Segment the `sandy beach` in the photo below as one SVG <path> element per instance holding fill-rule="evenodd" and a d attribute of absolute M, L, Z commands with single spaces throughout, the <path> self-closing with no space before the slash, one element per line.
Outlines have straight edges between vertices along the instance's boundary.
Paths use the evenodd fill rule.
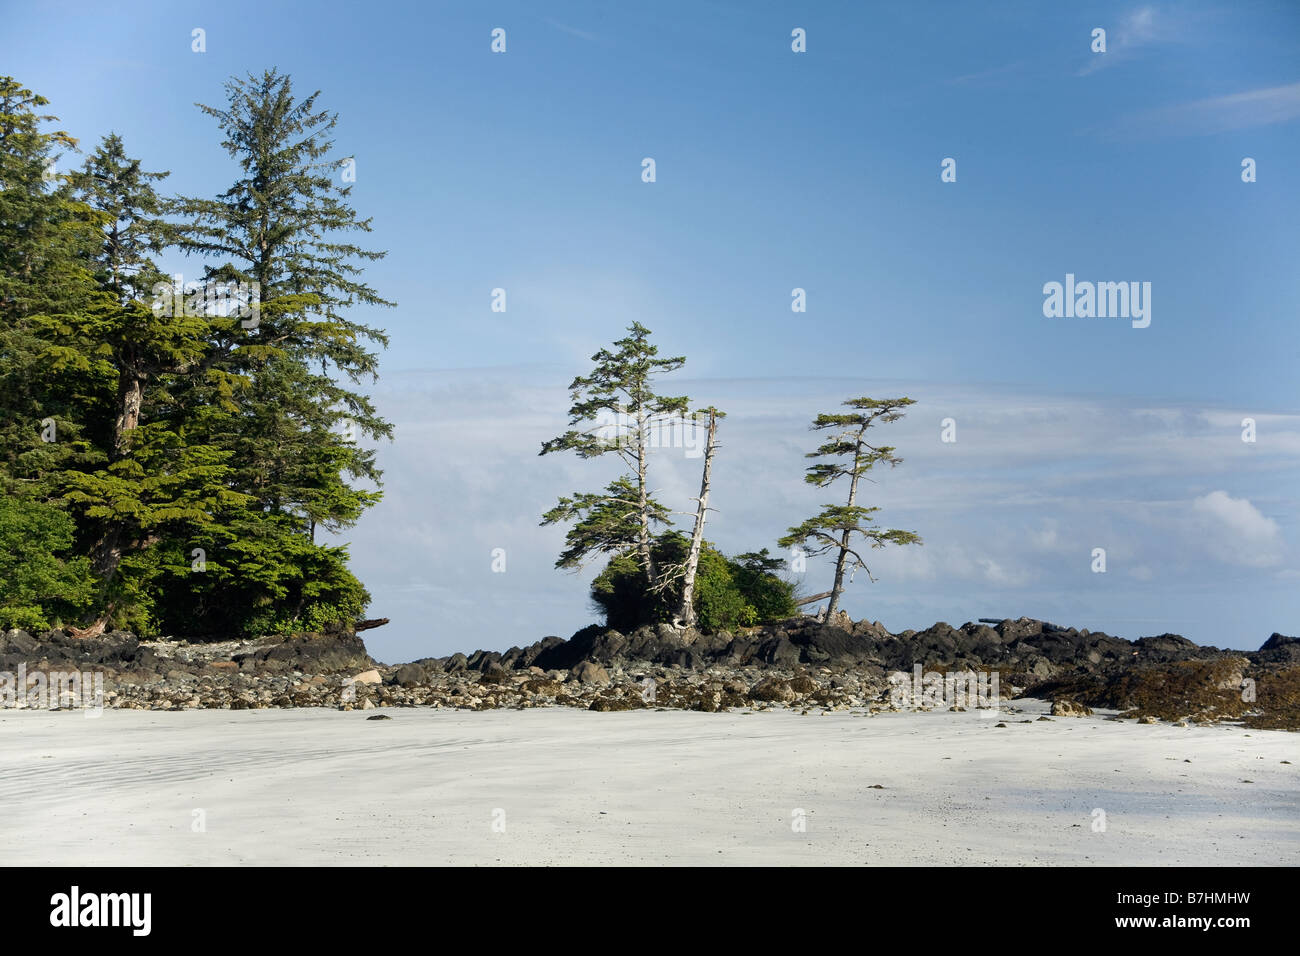
<path fill-rule="evenodd" d="M 653 712 L 591 713 L 561 708 L 518 711 L 383 710 L 392 720 L 366 720 L 371 714 L 322 710 L 113 712 L 88 720 L 80 712 L 0 714 L 0 832 L 6 864 L 385 865 L 445 864 L 1135 864 L 1294 865 L 1300 862 L 1300 736 L 1227 727 L 1144 726 L 1096 717 L 1038 721 L 1047 706 L 1030 700 L 1000 728 L 973 713 L 826 714 Z"/>

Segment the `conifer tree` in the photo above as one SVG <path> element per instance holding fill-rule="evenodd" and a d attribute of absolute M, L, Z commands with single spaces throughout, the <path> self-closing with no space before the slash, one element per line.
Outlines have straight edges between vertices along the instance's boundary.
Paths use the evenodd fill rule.
<path fill-rule="evenodd" d="M 627 474 L 598 494 L 579 494 L 561 501 L 543 516 L 543 525 L 566 521 L 576 521 L 558 566 L 573 567 L 589 554 L 635 548 L 649 587 L 657 586 L 660 578 L 652 550 L 652 524 L 667 521 L 668 511 L 654 499 L 648 485 L 649 454 L 657 430 L 681 422 L 690 401 L 686 396 L 660 396 L 653 391 L 656 376 L 682 368 L 685 357 L 659 358 L 657 347 L 649 342 L 650 330 L 635 322 L 628 329 L 629 334 L 614 343 L 614 350 L 602 349 L 591 357 L 596 366 L 590 375 L 576 377 L 570 385 L 569 425 L 577 426 L 542 444 L 541 455 L 570 449 L 586 460 L 611 453 L 622 459 Z"/>
<path fill-rule="evenodd" d="M 362 263 L 383 257 L 353 242 L 371 226 L 347 204 L 351 187 L 335 180 L 339 165 L 328 157 L 336 117 L 316 108 L 317 94 L 296 101 L 288 78 L 273 71 L 228 83 L 226 108 L 200 107 L 216 119 L 241 173 L 232 187 L 214 199 L 162 200 L 154 187 L 166 174 L 148 172 L 110 135 L 78 173 L 60 173 L 55 161 L 76 142 L 64 132 L 47 132 L 46 101 L 8 77 L 0 77 L 0 488 L 9 499 L 31 499 L 7 511 L 6 532 L 55 542 L 69 554 L 25 585 L 25 617 L 35 622 L 89 608 L 84 637 L 100 633 L 111 619 L 144 629 L 160 623 L 177 633 L 289 630 L 350 623 L 360 617 L 369 595 L 346 567 L 346 549 L 316 544 L 314 531 L 346 529 L 380 495 L 355 483 L 380 481 L 373 453 L 357 446 L 355 432 L 381 438 L 392 433 L 356 385 L 377 371 L 372 345 L 385 345 L 385 335 L 355 318 L 355 310 L 390 305 L 361 279 Z M 201 277 L 172 289 L 151 258 L 170 244 L 204 259 Z M 87 598 L 83 578 L 93 564 L 99 583 L 97 597 Z"/>
<path fill-rule="evenodd" d="M 354 486 L 354 480 L 380 483 L 373 452 L 356 444 L 356 434 L 389 438 L 393 430 L 355 385 L 377 375 L 378 356 L 368 346 L 388 344 L 386 335 L 352 315 L 360 308 L 393 306 L 362 280 L 362 264 L 387 254 L 358 246 L 351 237 L 372 227 L 348 204 L 352 187 L 341 182 L 338 161 L 330 158 L 337 115 L 317 108 L 318 91 L 297 100 L 289 78 L 273 70 L 227 82 L 225 107 L 199 106 L 224 133 L 223 146 L 238 165 L 240 177 L 216 199 L 184 198 L 172 205 L 185 223 L 178 228 L 180 249 L 205 260 L 202 286 L 238 288 L 237 311 L 209 317 L 211 334 L 205 366 L 225 377 L 192 376 L 181 401 L 200 410 L 187 417 L 192 436 L 231 454 L 230 488 L 253 499 L 248 525 L 222 538 L 240 549 L 245 576 L 207 579 L 214 586 L 263 586 L 257 599 L 280 609 L 258 620 L 295 621 L 315 602 L 329 601 L 309 579 L 324 561 L 341 608 L 351 613 L 363 591 L 344 565 L 345 551 L 313 545 L 318 526 L 333 532 L 349 527 L 381 494 Z"/>
<path fill-rule="evenodd" d="M 89 466 L 70 470 L 59 478 L 60 495 L 80 512 L 93 566 L 101 582 L 100 613 L 81 636 L 93 636 L 104 629 L 123 595 L 133 590 L 131 582 L 119 589 L 116 579 L 124 554 L 155 545 L 165 535 L 186 535 L 218 518 L 223 509 L 241 505 L 247 498 L 226 487 L 229 455 L 206 444 L 189 442 L 172 413 L 170 393 L 207 355 L 208 319 L 202 310 L 163 310 L 153 293 L 165 284 L 151 256 L 167 245 L 167 225 L 158 217 L 163 203 L 152 186 L 168 174 L 144 172 L 139 161 L 128 157 L 120 137 L 110 134 L 71 179 L 80 200 L 94 212 L 101 239 L 91 255 L 97 292 L 88 304 L 73 313 L 37 317 L 37 323 L 48 343 L 45 362 L 53 372 L 77 372 L 101 380 L 100 398 L 85 409 L 89 438 L 96 452 Z"/>
<path fill-rule="evenodd" d="M 74 311 L 85 306 L 95 291 L 87 256 L 95 240 L 92 213 L 74 198 L 67 176 L 57 170 L 63 151 L 76 149 L 76 140 L 64 131 L 44 129 L 56 117 L 40 112 L 49 102 L 8 76 L 0 76 L 0 485 L 6 493 L 48 500 L 52 496 L 47 480 L 62 467 L 81 458 L 82 412 L 86 393 L 95 385 L 78 376 L 55 376 L 43 362 L 47 344 L 36 325 L 37 315 Z"/>
<path fill-rule="evenodd" d="M 859 483 L 876 464 L 885 463 L 893 467 L 901 463 L 892 446 L 873 446 L 866 441 L 867 430 L 875 424 L 894 422 L 903 416 L 902 409 L 914 403 L 911 398 L 873 399 L 864 397 L 847 400 L 843 404 L 854 410 L 848 413 L 818 415 L 811 426 L 813 431 L 831 431 L 834 436 L 805 457 L 831 459 L 809 466 L 804 481 L 818 487 L 825 487 L 842 478 L 850 479 L 846 505 L 826 505 L 821 513 L 794 527 L 778 542 L 782 548 L 803 547 L 809 556 L 837 553 L 834 579 L 825 620 L 831 622 L 843 591 L 845 570 L 861 568 L 872 576 L 862 556 L 851 546 L 856 535 L 876 549 L 891 544 L 922 544 L 915 532 L 878 528 L 871 522 L 879 507 L 865 507 L 857 503 Z"/>

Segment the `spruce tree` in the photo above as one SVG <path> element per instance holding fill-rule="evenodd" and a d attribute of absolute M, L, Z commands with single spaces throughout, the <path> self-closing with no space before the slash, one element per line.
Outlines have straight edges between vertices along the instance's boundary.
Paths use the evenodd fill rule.
<path fill-rule="evenodd" d="M 815 431 L 832 431 L 834 436 L 805 457 L 831 459 L 808 467 L 804 481 L 818 487 L 825 487 L 842 478 L 850 479 L 846 505 L 826 505 L 821 513 L 792 528 L 779 542 L 782 548 L 803 547 L 808 555 L 817 556 L 834 551 L 837 555 L 834 579 L 825 620 L 831 622 L 843 591 L 846 568 L 870 571 L 861 555 L 851 546 L 856 535 L 876 549 L 891 544 L 922 544 L 921 540 L 914 532 L 892 529 L 883 531 L 871 522 L 879 507 L 865 507 L 857 503 L 859 483 L 876 464 L 885 463 L 893 467 L 901 463 L 892 446 L 873 446 L 866 441 L 867 430 L 875 424 L 894 422 L 903 416 L 902 409 L 914 403 L 911 398 L 873 399 L 864 397 L 847 400 L 843 404 L 853 409 L 851 413 L 819 414 L 810 428 Z"/>
<path fill-rule="evenodd" d="M 614 350 L 602 349 L 591 357 L 596 366 L 590 375 L 575 377 L 569 388 L 572 402 L 569 419 L 570 430 L 542 444 L 541 454 L 572 450 L 586 460 L 612 453 L 622 460 L 627 473 L 603 492 L 562 498 L 557 506 L 543 516 L 542 525 L 571 520 L 577 522 L 557 566 L 573 566 L 590 553 L 635 548 L 649 588 L 657 587 L 660 578 L 652 550 L 653 524 L 667 520 L 667 511 L 653 498 L 648 483 L 649 454 L 657 430 L 681 423 L 690 400 L 685 396 L 660 396 L 653 391 L 656 377 L 683 367 L 685 357 L 661 358 L 649 340 L 650 330 L 633 322 L 626 337 L 614 342 Z"/>
<path fill-rule="evenodd" d="M 566 547 L 556 562 L 556 567 L 575 570 L 589 557 L 600 554 L 620 554 L 635 552 L 639 555 L 643 513 L 650 525 L 665 525 L 670 522 L 669 511 L 649 494 L 643 499 L 636 484 L 625 475 L 613 480 L 601 493 L 576 493 L 570 497 L 561 497 L 557 505 L 543 515 L 542 525 L 573 522 L 566 534 Z M 645 563 L 639 560 L 639 565 L 644 572 Z"/>
<path fill-rule="evenodd" d="M 345 568 L 345 551 L 314 544 L 316 527 L 337 531 L 349 527 L 381 494 L 354 486 L 353 480 L 380 483 L 373 452 L 357 445 L 351 429 L 373 438 L 390 437 L 393 429 L 354 386 L 377 375 L 378 357 L 368 346 L 388 344 L 385 334 L 351 316 L 359 307 L 393 306 L 362 280 L 362 264 L 386 255 L 357 245 L 351 237 L 372 227 L 348 204 L 352 186 L 341 184 L 338 161 L 330 158 L 337 115 L 317 108 L 318 91 L 297 100 L 289 77 L 272 70 L 227 82 L 225 107 L 199 106 L 216 121 L 241 175 L 215 199 L 183 198 L 171 206 L 184 222 L 178 229 L 179 248 L 204 260 L 203 288 L 238 288 L 236 312 L 209 317 L 211 333 L 206 366 L 226 378 L 192 377 L 179 401 L 200 411 L 186 415 L 192 437 L 231 453 L 230 487 L 254 500 L 242 527 L 212 541 L 224 549 L 215 560 L 228 574 L 208 576 L 204 600 L 219 606 L 221 592 L 233 588 L 262 609 L 247 620 L 275 628 L 294 626 L 334 602 L 340 618 L 356 613 L 365 592 Z M 227 565 L 238 560 L 242 574 L 235 575 Z M 327 566 L 323 582 L 314 581 L 323 563 Z M 198 587 L 202 579 L 189 578 L 186 586 Z"/>
<path fill-rule="evenodd" d="M 99 614 L 82 635 L 92 636 L 103 630 L 126 594 L 141 599 L 139 584 L 118 585 L 117 576 L 124 555 L 153 545 L 166 536 L 184 536 L 216 519 L 223 509 L 238 506 L 246 499 L 226 487 L 228 455 L 208 445 L 189 442 L 172 413 L 170 394 L 180 379 L 197 368 L 207 353 L 208 321 L 202 311 L 161 309 L 154 292 L 166 284 L 151 257 L 166 245 L 167 226 L 159 217 L 162 201 L 152 186 L 168 174 L 144 172 L 139 161 L 128 157 L 120 137 L 109 135 L 71 180 L 81 201 L 96 214 L 100 242 L 91 255 L 96 291 L 89 304 L 72 313 L 37 317 L 37 323 L 49 344 L 45 353 L 50 370 L 79 372 L 101 380 L 100 399 L 85 408 L 89 440 L 96 452 L 89 464 L 59 476 L 59 493 L 79 512 L 92 563 L 101 585 Z M 125 608 L 127 624 L 147 627 L 147 620 L 133 614 L 144 608 Z"/>
<path fill-rule="evenodd" d="M 60 469 L 83 459 L 84 405 L 96 383 L 79 374 L 54 375 L 45 356 L 47 345 L 35 317 L 85 308 L 95 291 L 88 256 L 96 239 L 92 212 L 74 198 L 67 176 L 57 169 L 64 151 L 76 149 L 76 140 L 64 131 L 45 129 L 56 117 L 40 112 L 49 102 L 8 76 L 0 76 L 0 485 L 5 493 L 50 500 L 49 478 Z"/>

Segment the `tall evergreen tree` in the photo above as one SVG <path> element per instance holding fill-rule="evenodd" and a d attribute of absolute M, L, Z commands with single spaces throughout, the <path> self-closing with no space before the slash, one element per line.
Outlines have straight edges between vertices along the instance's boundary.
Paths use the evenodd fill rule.
<path fill-rule="evenodd" d="M 171 391 L 207 356 L 209 324 L 204 311 L 162 309 L 153 292 L 166 285 L 151 256 L 167 244 L 167 226 L 159 217 L 162 204 L 152 185 L 168 174 L 144 172 L 139 161 L 128 157 L 119 136 L 109 135 L 72 180 L 81 201 L 95 212 L 101 238 L 91 257 L 97 290 L 89 305 L 71 313 L 38 318 L 49 345 L 45 353 L 51 370 L 80 372 L 101 379 L 103 398 L 85 411 L 97 449 L 93 466 L 71 470 L 60 478 L 60 492 L 82 515 L 93 566 L 101 582 L 101 613 L 81 635 L 89 637 L 103 630 L 125 594 L 141 595 L 132 581 L 119 588 L 116 579 L 124 554 L 152 546 L 168 534 L 184 536 L 216 519 L 222 510 L 240 505 L 247 499 L 226 487 L 229 454 L 206 444 L 190 442 L 172 411 Z"/>
<path fill-rule="evenodd" d="M 821 513 L 792 528 L 779 542 L 782 548 L 803 547 L 809 555 L 817 556 L 834 551 L 837 555 L 834 579 L 825 620 L 831 622 L 843 591 L 846 568 L 869 570 L 861 555 L 851 546 L 855 536 L 860 537 L 876 549 L 891 544 L 922 544 L 915 532 L 878 528 L 871 522 L 879 507 L 865 507 L 857 504 L 859 483 L 876 464 L 885 463 L 893 467 L 901 463 L 892 446 L 873 446 L 866 441 L 867 430 L 875 424 L 894 422 L 903 416 L 902 409 L 914 403 L 911 398 L 874 399 L 862 397 L 843 402 L 854 411 L 848 413 L 818 415 L 811 426 L 813 431 L 833 431 L 833 437 L 805 457 L 831 459 L 809 466 L 804 481 L 818 487 L 825 487 L 842 478 L 849 478 L 847 505 L 826 505 Z"/>
<path fill-rule="evenodd" d="M 570 385 L 569 425 L 577 426 L 542 444 L 541 455 L 568 450 L 587 460 L 612 453 L 621 459 L 628 473 L 601 493 L 564 498 L 543 516 L 543 525 L 573 520 L 576 524 L 568 539 L 569 546 L 556 566 L 573 566 L 589 553 L 635 547 L 649 587 L 659 584 L 659 575 L 652 549 L 652 524 L 666 520 L 668 511 L 653 498 L 648 483 L 649 454 L 656 432 L 671 424 L 680 424 L 690 402 L 686 396 L 660 396 L 653 391 L 656 376 L 682 368 L 685 357 L 660 358 L 657 347 L 649 342 L 650 330 L 634 321 L 627 336 L 614 343 L 614 350 L 602 349 L 591 357 L 596 366 L 590 375 L 576 377 Z M 624 537 L 610 537 L 614 530 Z"/>
<path fill-rule="evenodd" d="M 74 197 L 66 175 L 57 170 L 63 151 L 76 149 L 76 140 L 64 131 L 44 128 L 57 117 L 40 112 L 49 102 L 8 76 L 0 76 L 0 483 L 6 493 L 48 499 L 52 493 L 47 479 L 62 467 L 82 459 L 83 405 L 96 384 L 81 375 L 54 375 L 46 362 L 46 344 L 35 318 L 40 315 L 81 310 L 95 293 L 88 257 L 95 240 L 94 215 Z"/>
<path fill-rule="evenodd" d="M 349 315 L 359 307 L 392 306 L 361 279 L 362 264 L 387 254 L 362 248 L 349 237 L 372 228 L 348 203 L 352 187 L 339 182 L 339 162 L 329 158 L 337 116 L 316 107 L 319 91 L 296 100 L 289 77 L 272 70 L 226 83 L 226 107 L 199 106 L 222 129 L 224 146 L 242 175 L 216 199 L 184 198 L 171 207 L 185 221 L 178 231 L 180 248 L 206 260 L 202 281 L 204 289 L 237 288 L 236 311 L 211 316 L 208 366 L 228 378 L 193 377 L 186 387 L 202 394 L 179 397 L 201 411 L 188 417 L 193 436 L 232 454 L 231 488 L 254 499 L 251 522 L 233 538 L 245 551 L 241 560 L 266 572 L 239 579 L 240 586 L 260 581 L 266 586 L 257 600 L 279 609 L 258 620 L 274 620 L 278 626 L 296 621 L 319 599 L 308 577 L 326 557 L 340 599 L 352 613 L 360 587 L 343 566 L 344 551 L 313 545 L 317 526 L 336 531 L 350 526 L 381 494 L 356 487 L 351 480 L 380 482 L 373 452 L 357 445 L 351 429 L 374 438 L 391 436 L 392 428 L 354 386 L 377 375 L 378 356 L 367 345 L 387 345 L 386 334 Z"/>

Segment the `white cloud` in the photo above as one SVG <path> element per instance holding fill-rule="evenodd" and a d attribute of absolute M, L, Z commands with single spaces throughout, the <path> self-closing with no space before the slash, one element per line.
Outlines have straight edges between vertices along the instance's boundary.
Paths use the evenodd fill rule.
<path fill-rule="evenodd" d="M 1106 134 L 1109 138 L 1138 138 L 1149 139 L 1164 136 L 1207 135 L 1288 122 L 1300 117 L 1300 82 L 1287 85 L 1261 88 L 1197 100 L 1128 115 L 1119 120 Z"/>
<path fill-rule="evenodd" d="M 1116 25 L 1107 30 L 1107 50 L 1103 53 L 1090 52 L 1087 62 L 1075 75 L 1086 76 L 1127 60 L 1140 48 L 1170 39 L 1176 34 L 1172 22 L 1149 4 L 1134 9 L 1124 14 Z M 1097 23 L 1103 30 L 1111 26 L 1107 23 Z"/>
<path fill-rule="evenodd" d="M 1248 499 L 1231 497 L 1226 491 L 1216 490 L 1193 500 L 1193 509 L 1206 532 L 1205 543 L 1211 552 L 1227 562 L 1252 567 L 1262 567 L 1276 564 L 1281 560 L 1282 540 L 1277 522 L 1265 516 Z"/>
<path fill-rule="evenodd" d="M 1129 47 L 1151 42 L 1159 38 L 1160 34 L 1158 27 L 1156 10 L 1151 6 L 1147 5 L 1132 10 L 1123 17 L 1117 33 L 1117 38 L 1121 47 Z"/>
<path fill-rule="evenodd" d="M 901 421 L 884 427 L 905 464 L 882 471 L 863 489 L 883 527 L 917 531 L 923 547 L 890 547 L 865 553 L 878 584 L 859 574 L 843 601 L 850 614 L 885 619 L 891 628 L 925 627 L 940 619 L 1027 614 L 1087 627 L 1103 612 L 1154 621 L 1185 605 L 1183 588 L 1213 594 L 1228 574 L 1220 562 L 1198 559 L 1206 545 L 1235 568 L 1284 567 L 1296 493 L 1289 479 L 1300 462 L 1300 415 L 1252 409 L 1262 429 L 1256 445 L 1240 441 L 1240 412 L 910 382 L 672 378 L 663 387 L 725 410 L 706 535 L 729 554 L 769 547 L 790 527 L 840 495 L 804 484 L 805 454 L 819 442 L 807 423 L 852 394 L 910 394 L 919 401 Z M 586 592 L 595 567 L 575 576 L 553 568 L 565 530 L 537 524 L 558 495 L 599 488 L 614 474 L 614 463 L 538 454 L 540 442 L 566 429 L 566 384 L 586 361 L 567 369 L 503 368 L 390 376 L 374 396 L 382 412 L 396 423 L 396 440 L 379 447 L 386 499 L 348 533 L 355 570 L 376 597 L 368 615 L 394 622 L 365 636 L 377 658 L 392 661 L 530 643 L 549 633 L 568 634 L 593 619 Z M 698 488 L 700 459 L 664 448 L 653 462 L 652 482 L 670 507 L 688 512 Z M 801 578 L 806 594 L 827 590 L 832 565 L 824 558 L 811 561 Z M 1286 628 L 1277 601 L 1240 626 L 1265 633 Z M 1090 573 L 1091 549 L 1105 546 L 1111 574 Z M 491 573 L 491 548 L 507 549 L 508 572 Z M 941 442 L 941 419 L 956 417 L 958 442 Z M 1187 629 L 1187 636 L 1212 642 L 1221 636 Z"/>

